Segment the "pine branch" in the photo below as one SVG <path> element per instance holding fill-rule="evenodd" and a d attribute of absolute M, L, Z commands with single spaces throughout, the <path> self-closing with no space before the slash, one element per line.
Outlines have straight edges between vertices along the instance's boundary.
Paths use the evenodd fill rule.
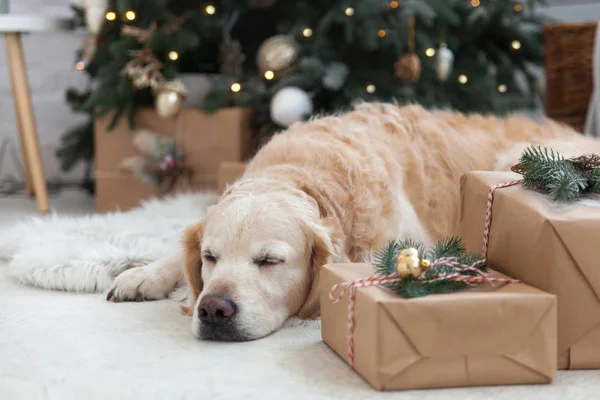
<path fill-rule="evenodd" d="M 375 253 L 373 264 L 378 274 L 389 275 L 396 272 L 396 262 L 398 255 L 403 249 L 416 248 L 420 254 L 425 254 L 434 266 L 435 261 L 444 258 L 452 258 L 458 263 L 464 265 L 476 265 L 476 269 L 485 272 L 487 268 L 486 264 L 481 262 L 481 257 L 475 254 L 467 253 L 461 239 L 457 237 L 450 237 L 437 243 L 431 248 L 426 250 L 421 242 L 410 240 L 400 240 L 392 241 Z M 410 276 L 404 278 L 399 282 L 393 283 L 386 286 L 402 297 L 412 298 L 435 294 L 450 293 L 467 287 L 467 283 L 448 280 L 443 280 L 436 282 L 425 282 L 445 275 L 456 273 L 457 270 L 445 265 L 437 265 L 425 271 L 421 279 Z M 475 271 L 462 269 L 459 273 L 470 276 L 476 275 Z"/>
<path fill-rule="evenodd" d="M 558 153 L 551 149 L 531 146 L 524 151 L 517 165 L 512 168 L 513 171 L 519 173 L 523 176 L 523 186 L 546 191 L 554 201 L 571 201 L 587 190 L 589 184 L 587 174 L 583 171 L 578 170 L 574 165 L 572 161 L 566 160 Z"/>
<path fill-rule="evenodd" d="M 599 194 L 600 194 L 600 168 L 594 168 L 593 171 L 587 174 L 587 178 L 589 183 L 588 189 L 590 193 Z"/>

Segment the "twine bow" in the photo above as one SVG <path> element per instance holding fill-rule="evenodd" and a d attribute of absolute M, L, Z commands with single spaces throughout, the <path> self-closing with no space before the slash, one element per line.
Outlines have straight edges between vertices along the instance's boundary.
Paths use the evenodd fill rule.
<path fill-rule="evenodd" d="M 468 286 L 475 286 L 484 283 L 516 283 L 520 281 L 509 278 L 493 277 L 477 268 L 481 264 L 486 262 L 488 251 L 489 237 L 492 219 L 492 209 L 495 190 L 516 185 L 522 182 L 522 180 L 516 180 L 493 186 L 488 193 L 483 239 L 483 252 L 484 258 L 470 265 L 459 263 L 455 257 L 448 257 L 435 260 L 431 265 L 430 270 L 439 266 L 450 267 L 454 272 L 442 274 L 430 279 L 426 278 L 425 271 L 416 279 L 424 283 L 432 283 L 443 281 L 463 282 Z M 348 292 L 348 336 L 348 348 L 347 361 L 350 367 L 354 369 L 354 340 L 353 335 L 355 320 L 356 289 L 384 285 L 399 282 L 404 278 L 395 273 L 388 275 L 374 275 L 369 277 L 333 285 L 329 293 L 329 299 L 334 303 L 339 302 Z M 460 272 L 472 271 L 475 275 L 467 275 Z"/>
<path fill-rule="evenodd" d="M 165 156 L 165 157 L 152 167 L 152 172 L 155 176 L 160 177 L 159 192 L 164 195 L 172 190 L 182 178 L 185 179 L 186 183 L 191 186 L 193 175 L 193 170 L 190 168 L 185 166 L 182 161 L 176 160 L 172 155 Z"/>

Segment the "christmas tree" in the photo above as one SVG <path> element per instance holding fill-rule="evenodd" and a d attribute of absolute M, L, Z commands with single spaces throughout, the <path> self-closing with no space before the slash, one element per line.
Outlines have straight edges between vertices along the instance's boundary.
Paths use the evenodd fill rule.
<path fill-rule="evenodd" d="M 77 67 L 89 71 L 95 82 L 91 92 L 69 96 L 75 109 L 89 111 L 91 119 L 113 111 L 113 124 L 126 117 L 132 125 L 137 108 L 157 106 L 166 117 L 175 114 L 185 89 L 177 80 L 179 73 L 209 74 L 213 80 L 210 92 L 199 107 L 208 112 L 235 106 L 251 107 L 254 111 L 253 125 L 259 142 L 292 123 L 314 114 L 329 113 L 347 109 L 356 101 L 395 101 L 399 103 L 419 103 L 427 107 L 450 108 L 465 112 L 503 113 L 535 105 L 536 69 L 543 61 L 542 18 L 536 9 L 544 0 L 285 0 L 170 1 L 166 0 L 95 0 L 96 5 L 83 11 L 89 24 L 98 26 L 85 44 Z M 80 159 L 89 159 L 93 153 L 92 122 L 69 132 L 59 153 L 65 167 Z"/>

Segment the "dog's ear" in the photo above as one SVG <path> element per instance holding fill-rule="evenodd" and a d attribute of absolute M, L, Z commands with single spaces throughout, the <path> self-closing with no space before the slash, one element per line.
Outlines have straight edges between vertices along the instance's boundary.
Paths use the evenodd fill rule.
<path fill-rule="evenodd" d="M 343 234 L 334 228 L 336 225 L 332 218 L 326 218 L 320 225 L 316 225 L 309 227 L 310 233 L 313 242 L 311 260 L 311 267 L 312 279 L 310 291 L 303 305 L 298 312 L 298 317 L 302 319 L 312 319 L 320 316 L 320 297 L 319 293 L 320 281 L 320 271 L 323 266 L 329 263 L 336 262 L 346 262 L 348 258 L 345 254 Z"/>
<path fill-rule="evenodd" d="M 190 299 L 189 300 L 190 307 L 182 307 L 182 310 L 188 315 L 192 315 L 194 305 L 203 289 L 203 283 L 201 273 L 202 265 L 201 244 L 203 236 L 204 226 L 204 222 L 202 221 L 189 226 L 184 233 L 183 241 L 185 256 L 185 266 L 184 270 L 186 278 L 188 282 Z"/>

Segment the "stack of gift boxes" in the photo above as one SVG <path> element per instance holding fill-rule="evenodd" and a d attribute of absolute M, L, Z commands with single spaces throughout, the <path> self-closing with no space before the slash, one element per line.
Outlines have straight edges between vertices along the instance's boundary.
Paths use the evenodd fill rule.
<path fill-rule="evenodd" d="M 487 262 L 492 274 L 514 278 L 521 282 L 500 284 L 487 283 L 457 292 L 409 299 L 400 297 L 381 286 L 358 288 L 353 297 L 353 328 L 349 330 L 348 292 L 338 303 L 330 300 L 330 290 L 334 285 L 372 276 L 375 271 L 369 264 L 329 265 L 322 270 L 321 280 L 322 336 L 324 341 L 377 390 L 393 390 L 469 386 L 552 383 L 558 369 L 600 369 L 600 259 L 596 245 L 600 236 L 600 208 L 597 202 L 585 200 L 567 204 L 553 202 L 545 195 L 517 184 L 495 190 L 491 207 L 493 215 L 487 246 Z M 521 177 L 512 173 L 474 172 L 464 175 L 461 184 L 462 209 L 460 234 L 468 250 L 481 253 L 490 188 Z"/>

